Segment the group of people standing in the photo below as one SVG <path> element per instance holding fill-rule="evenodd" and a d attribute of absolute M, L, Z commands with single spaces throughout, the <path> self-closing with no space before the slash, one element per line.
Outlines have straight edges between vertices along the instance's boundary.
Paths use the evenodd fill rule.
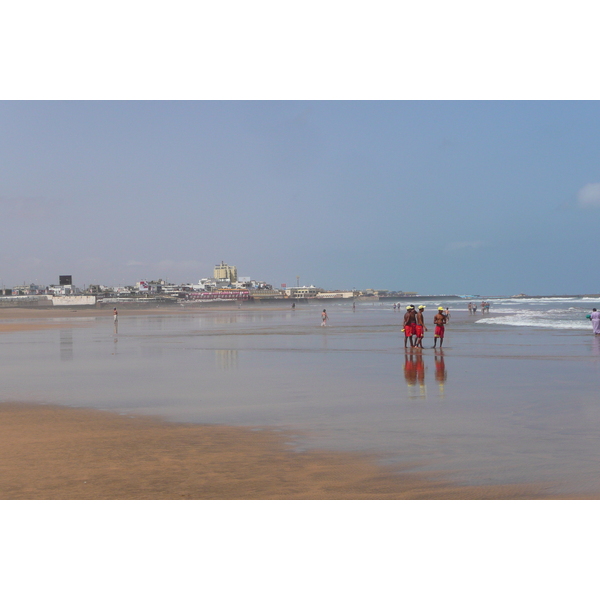
<path fill-rule="evenodd" d="M 424 321 L 424 305 L 420 305 L 417 310 L 413 304 L 406 307 L 406 312 L 404 316 L 403 331 L 405 335 L 404 345 L 406 349 L 410 341 L 410 347 L 421 348 L 424 336 L 424 332 L 428 331 Z M 433 322 L 435 327 L 434 334 L 434 344 L 433 348 L 437 348 L 437 341 L 440 341 L 440 348 L 442 348 L 445 330 L 445 326 L 449 319 L 449 310 L 440 306 L 437 313 L 434 317 Z"/>
<path fill-rule="evenodd" d="M 471 301 L 468 305 L 468 309 L 470 314 L 476 314 L 478 308 L 477 303 Z M 490 307 L 490 303 L 486 301 L 482 301 L 481 304 L 481 313 L 483 314 L 487 312 L 488 314 Z"/>

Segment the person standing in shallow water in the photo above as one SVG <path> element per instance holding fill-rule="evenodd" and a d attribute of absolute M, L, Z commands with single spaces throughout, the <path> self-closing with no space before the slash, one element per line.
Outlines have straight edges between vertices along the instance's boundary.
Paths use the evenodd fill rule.
<path fill-rule="evenodd" d="M 404 318 L 403 324 L 404 328 L 403 330 L 405 334 L 404 347 L 407 348 L 407 340 L 409 340 L 411 348 L 414 347 L 414 343 L 413 338 L 416 334 L 416 316 L 414 307 L 415 306 L 411 305 L 406 307 L 407 312 L 405 313 Z"/>
<path fill-rule="evenodd" d="M 446 318 L 443 307 L 438 307 L 438 313 L 434 317 L 434 323 L 435 327 L 434 336 L 434 344 L 433 348 L 436 348 L 438 338 L 440 341 L 440 349 L 442 348 L 445 330 Z"/>
<path fill-rule="evenodd" d="M 590 318 L 592 323 L 593 331 L 595 335 L 600 335 L 600 312 L 597 311 L 596 308 L 593 308 L 592 311 Z"/>
<path fill-rule="evenodd" d="M 415 330 L 416 340 L 415 346 L 422 348 L 422 343 L 424 335 L 424 331 L 427 331 L 427 328 L 424 323 L 424 309 L 427 308 L 423 305 L 419 305 L 419 310 L 416 314 L 416 326 Z"/>
<path fill-rule="evenodd" d="M 321 326 L 326 326 L 327 320 L 328 320 L 328 316 L 326 312 L 326 309 L 323 309 L 322 314 L 322 321 Z"/>

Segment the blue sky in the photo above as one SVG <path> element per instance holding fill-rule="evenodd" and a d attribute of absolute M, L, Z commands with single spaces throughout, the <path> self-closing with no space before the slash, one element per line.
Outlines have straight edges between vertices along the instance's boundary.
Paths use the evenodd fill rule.
<path fill-rule="evenodd" d="M 432 294 L 600 293 L 594 268 L 600 210 L 600 103 L 589 101 L 1 101 L 0 106 L 0 217 L 4 226 L 0 244 L 0 278 L 5 287 L 25 282 L 54 283 L 60 274 L 73 274 L 75 284 L 131 284 L 140 279 L 166 278 L 175 283 L 194 281 L 212 274 L 213 265 L 221 261 L 236 265 L 240 275 L 292 286 L 299 275 L 301 284 L 347 289 L 372 287 Z"/>

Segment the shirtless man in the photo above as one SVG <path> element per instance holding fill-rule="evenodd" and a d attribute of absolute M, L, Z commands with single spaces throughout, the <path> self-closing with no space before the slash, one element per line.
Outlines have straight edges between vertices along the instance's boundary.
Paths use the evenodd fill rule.
<path fill-rule="evenodd" d="M 410 340 L 410 346 L 414 347 L 413 337 L 416 333 L 416 312 L 414 307 L 415 306 L 411 305 L 407 307 L 407 311 L 404 316 L 404 328 L 405 338 L 404 343 L 405 349 L 407 346 L 407 340 Z"/>
<path fill-rule="evenodd" d="M 444 314 L 444 308 L 439 306 L 438 312 L 434 317 L 434 323 L 435 327 L 434 336 L 434 344 L 433 348 L 436 348 L 437 340 L 440 339 L 440 349 L 442 348 L 444 336 L 445 326 L 447 320 Z"/>
<path fill-rule="evenodd" d="M 415 331 L 416 339 L 416 347 L 422 348 L 422 343 L 424 335 L 424 331 L 428 330 L 424 323 L 424 309 L 426 308 L 424 305 L 420 305 L 418 311 L 415 316 L 416 316 L 416 327 Z"/>

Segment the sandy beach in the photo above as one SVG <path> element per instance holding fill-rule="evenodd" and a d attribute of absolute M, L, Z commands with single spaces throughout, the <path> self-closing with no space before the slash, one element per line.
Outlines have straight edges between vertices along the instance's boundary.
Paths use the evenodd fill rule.
<path fill-rule="evenodd" d="M 288 307 L 225 307 L 220 310 L 199 306 L 119 310 L 121 336 L 112 335 L 112 306 L 92 309 L 3 309 L 0 313 L 0 333 L 5 342 L 3 351 L 5 390 L 0 407 L 0 499 L 523 499 L 596 497 L 594 493 L 553 487 L 554 472 L 512 481 L 501 472 L 518 463 L 521 470 L 552 464 L 552 452 L 526 421 L 521 434 L 508 411 L 488 413 L 484 406 L 477 421 L 469 421 L 474 409 L 480 411 L 478 399 L 461 400 L 469 389 L 451 383 L 438 390 L 438 363 L 425 352 L 425 369 L 430 368 L 428 396 L 392 371 L 389 380 L 373 397 L 372 378 L 383 384 L 392 366 L 397 369 L 406 359 L 395 328 L 388 337 L 388 323 L 399 316 L 388 312 L 378 330 L 369 324 L 375 319 L 347 312 L 344 317 L 351 328 L 335 326 L 324 331 L 318 325 L 319 306 L 292 314 Z M 311 369 L 322 390 L 320 395 L 304 385 L 306 369 Z M 460 472 L 476 454 L 482 455 L 474 474 L 461 479 Z M 461 317 L 451 330 L 451 342 L 468 335 Z M 347 451 L 348 440 L 356 440 L 370 451 Z M 327 447 L 317 440 L 328 440 L 333 427 L 341 438 Z M 572 439 L 581 445 L 590 442 L 593 431 Z M 363 333 L 357 338 L 355 319 L 365 319 Z M 336 326 L 344 315 L 332 309 Z M 539 428 L 539 418 L 532 412 L 531 423 Z M 510 363 L 489 358 L 499 368 Z M 370 350 L 365 346 L 369 338 L 377 345 Z M 451 352 L 444 368 L 453 368 Z M 548 416 L 547 432 L 556 427 Z M 380 353 L 390 343 L 389 356 Z M 472 379 L 489 372 L 477 370 Z M 487 484 L 473 483 L 475 476 Z M 570 455 L 579 456 L 576 445 Z M 268 381 L 273 392 L 263 386 Z"/>
<path fill-rule="evenodd" d="M 456 486 L 439 479 L 377 466 L 372 457 L 336 452 L 295 452 L 285 446 L 286 437 L 273 431 L 255 431 L 241 427 L 191 425 L 166 423 L 158 419 L 120 416 L 107 412 L 42 405 L 0 404 L 0 499 L 346 499 L 534 499 L 547 497 L 542 486 Z"/>

